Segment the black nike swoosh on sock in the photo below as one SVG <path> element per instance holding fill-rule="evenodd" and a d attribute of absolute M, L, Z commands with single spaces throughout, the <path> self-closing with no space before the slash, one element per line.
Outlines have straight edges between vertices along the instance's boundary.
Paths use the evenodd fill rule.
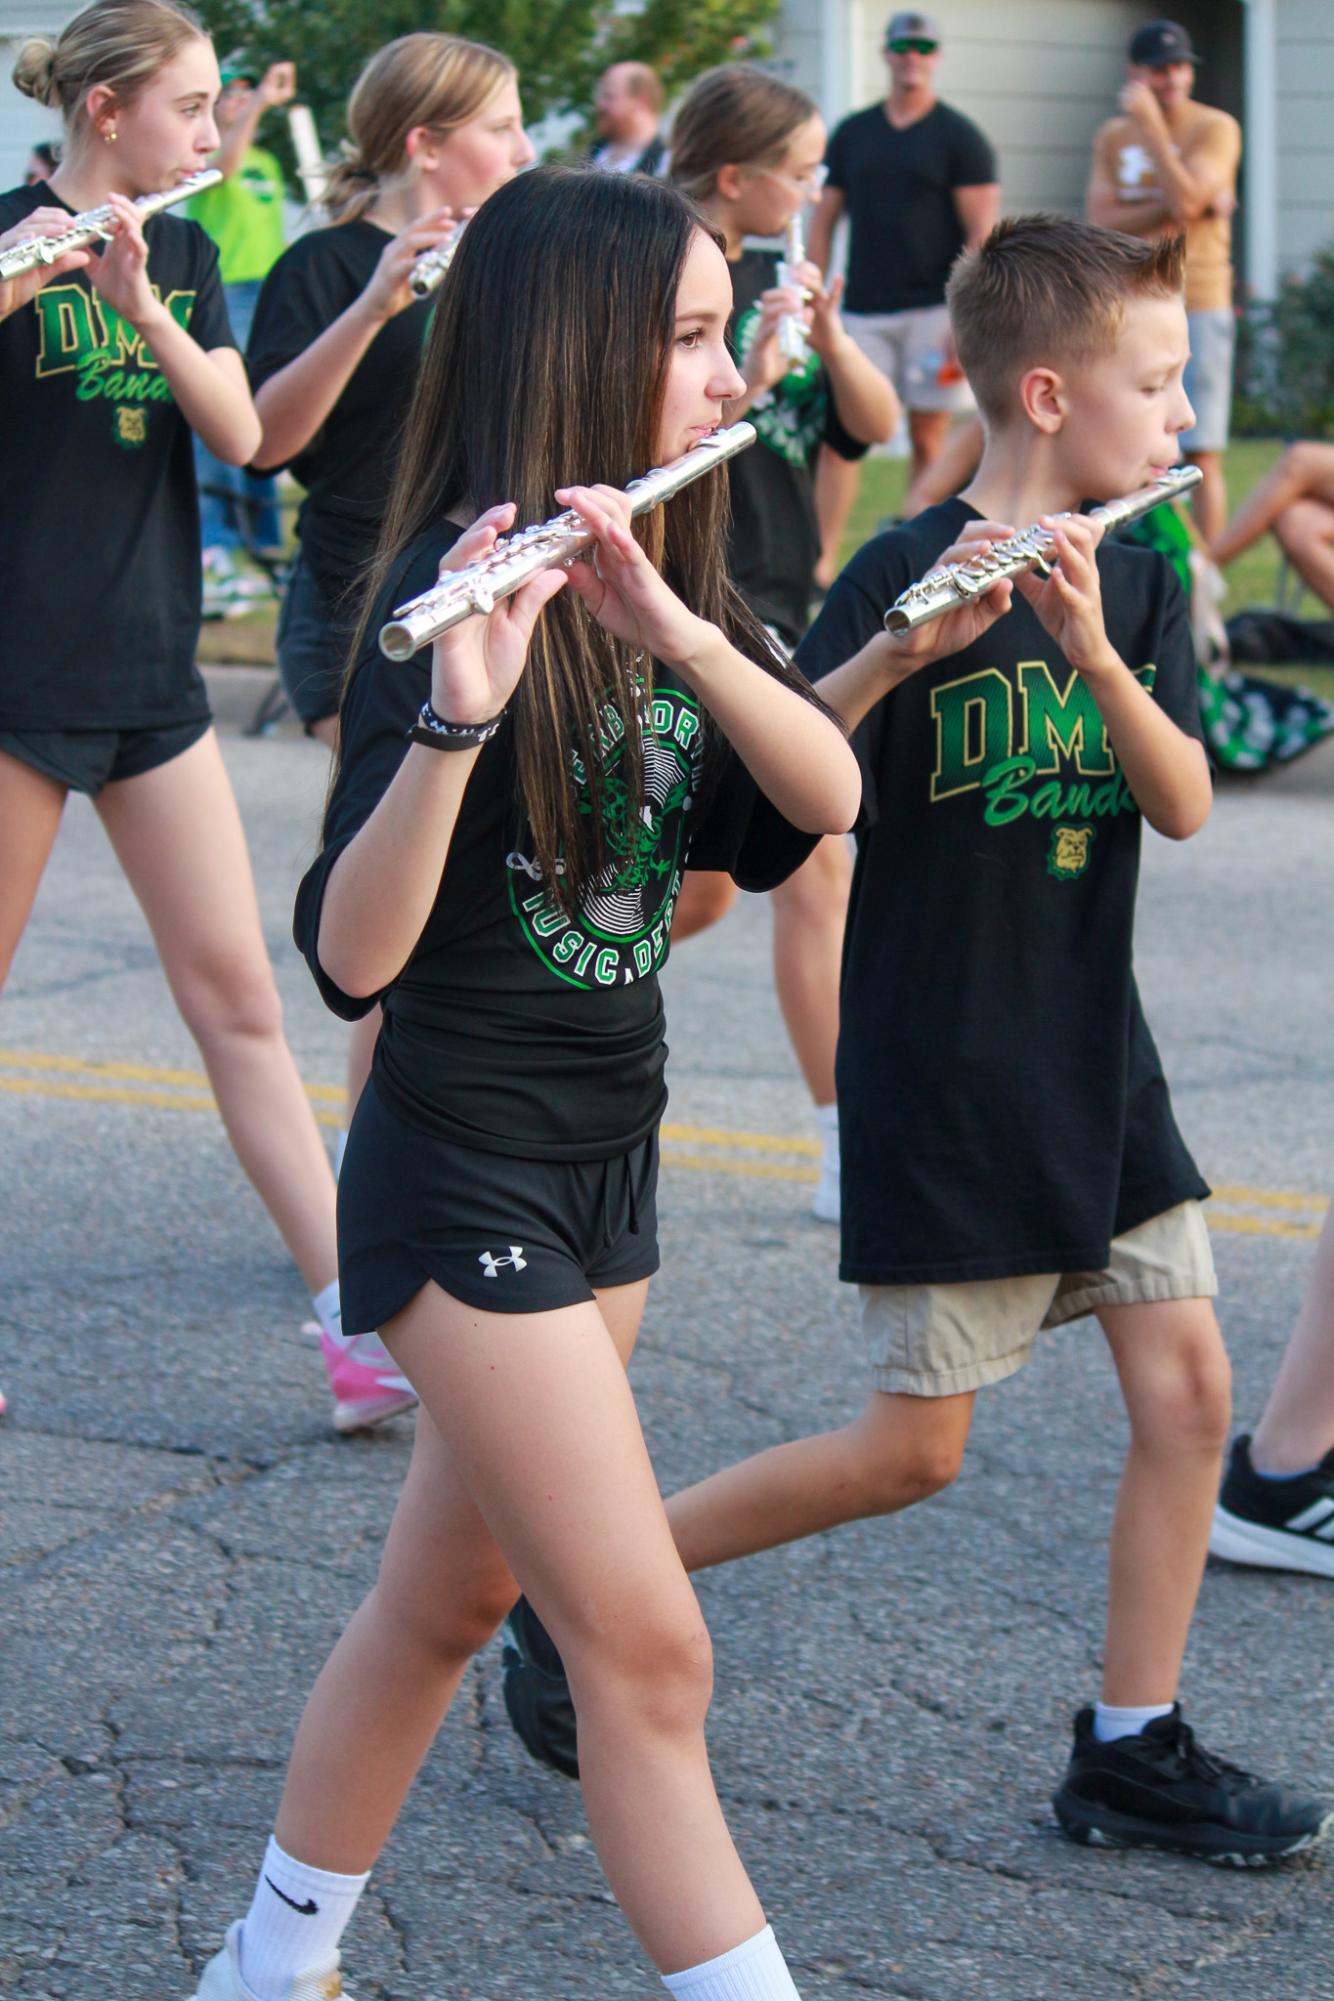
<path fill-rule="evenodd" d="M 298 1903 L 279 1888 L 266 1874 L 264 1880 L 277 1895 L 300 1915 L 305 1916 L 316 1915 L 320 1908 L 315 1900 L 309 1899 L 303 1903 Z"/>

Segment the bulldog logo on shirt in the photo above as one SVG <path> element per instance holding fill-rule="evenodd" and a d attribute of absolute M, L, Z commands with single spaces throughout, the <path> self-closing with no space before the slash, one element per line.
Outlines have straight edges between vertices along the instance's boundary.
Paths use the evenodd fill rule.
<path fill-rule="evenodd" d="M 1088 866 L 1095 829 L 1088 827 L 1059 826 L 1053 830 L 1047 861 L 1047 872 L 1054 878 L 1068 880 L 1080 876 Z"/>
<path fill-rule="evenodd" d="M 120 405 L 114 410 L 113 436 L 118 444 L 127 449 L 135 449 L 143 446 L 147 440 L 147 413 L 140 407 Z"/>

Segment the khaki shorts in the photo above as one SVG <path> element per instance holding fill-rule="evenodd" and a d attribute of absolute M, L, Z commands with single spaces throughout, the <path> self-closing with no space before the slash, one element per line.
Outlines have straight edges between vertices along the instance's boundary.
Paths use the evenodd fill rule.
<path fill-rule="evenodd" d="M 959 376 L 942 384 L 939 379 L 950 323 L 946 304 L 883 314 L 843 313 L 844 326 L 860 351 L 893 383 L 907 411 L 961 413 L 974 409 L 974 398 L 967 382 Z"/>
<path fill-rule="evenodd" d="M 1215 1296 L 1217 1283 L 1207 1229 L 1199 1202 L 1190 1200 L 1156 1216 L 1112 1241 L 1108 1267 L 1103 1271 L 1033 1274 L 961 1283 L 859 1287 L 874 1387 L 882 1392 L 924 1396 L 944 1396 L 973 1390 L 1014 1373 L 1027 1359 L 1039 1332 L 1106 1307 Z"/>

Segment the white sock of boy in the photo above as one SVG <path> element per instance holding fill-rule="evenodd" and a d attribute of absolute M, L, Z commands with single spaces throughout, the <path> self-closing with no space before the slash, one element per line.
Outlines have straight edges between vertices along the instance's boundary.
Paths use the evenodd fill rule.
<path fill-rule="evenodd" d="M 1174 1705 L 1169 1703 L 1139 1707 L 1116 1707 L 1098 1701 L 1095 1708 L 1094 1735 L 1097 1741 L 1105 1743 L 1124 1737 L 1141 1734 L 1149 1722 L 1172 1713 Z"/>

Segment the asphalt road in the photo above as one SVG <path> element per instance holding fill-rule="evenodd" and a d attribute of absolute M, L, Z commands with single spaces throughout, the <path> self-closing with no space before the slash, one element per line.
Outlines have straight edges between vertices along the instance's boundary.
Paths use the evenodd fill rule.
<path fill-rule="evenodd" d="M 189 1994 L 227 1919 L 245 1909 L 300 1703 L 334 1635 L 367 1586 L 407 1452 L 407 1424 L 363 1440 L 334 1440 L 303 1293 L 197 1085 L 198 1059 L 168 1000 L 140 918 L 86 804 L 72 806 L 3 1008 L 0 1059 L 0 1379 L 12 1406 L 0 1435 L 4 1638 L 0 1661 L 0 1989 L 34 2001 L 152 2001 Z M 700 1580 L 719 1673 L 711 1733 L 719 1787 L 806 2000 L 1053 2001 L 1208 1995 L 1212 2001 L 1319 2001 L 1334 1996 L 1333 1856 L 1258 1875 L 1066 1845 L 1047 1808 L 1073 1708 L 1096 1692 L 1105 1536 L 1126 1428 L 1095 1327 L 1046 1337 L 1030 1369 L 983 1399 L 967 1466 L 954 1489 L 903 1518 L 844 1531 Z M 1284 775 L 1223 789 L 1210 828 L 1184 849 L 1148 839 L 1138 969 L 1188 1137 L 1222 1192 L 1212 1211 L 1240 1418 L 1253 1419 L 1294 1316 L 1330 1179 L 1334 1115 L 1334 746 Z M 665 1257 L 634 1373 L 655 1462 L 668 1489 L 766 1443 L 842 1420 L 863 1391 L 854 1301 L 837 1283 L 835 1233 L 808 1220 L 809 1117 L 770 991 L 767 911 L 749 899 L 718 933 L 682 948 L 668 973 L 673 1104 L 662 1200 Z M 528 1762 L 507 1733 L 491 1651 L 471 1671 L 346 1940 L 347 1979 L 360 2001 L 645 2001 L 659 1989 L 603 1888 L 576 1790 Z M 1326 1583 L 1210 1567 L 1184 1691 L 1204 1738 L 1241 1762 L 1333 1789 L 1334 1594 Z M 310 850 L 324 775 L 321 754 L 289 730 L 255 743 L 236 733 L 255 677 L 223 677 L 226 750 L 251 838 L 294 1048 L 311 1085 L 339 1084 L 344 1032 L 323 1010 L 288 941 L 291 890 Z"/>

